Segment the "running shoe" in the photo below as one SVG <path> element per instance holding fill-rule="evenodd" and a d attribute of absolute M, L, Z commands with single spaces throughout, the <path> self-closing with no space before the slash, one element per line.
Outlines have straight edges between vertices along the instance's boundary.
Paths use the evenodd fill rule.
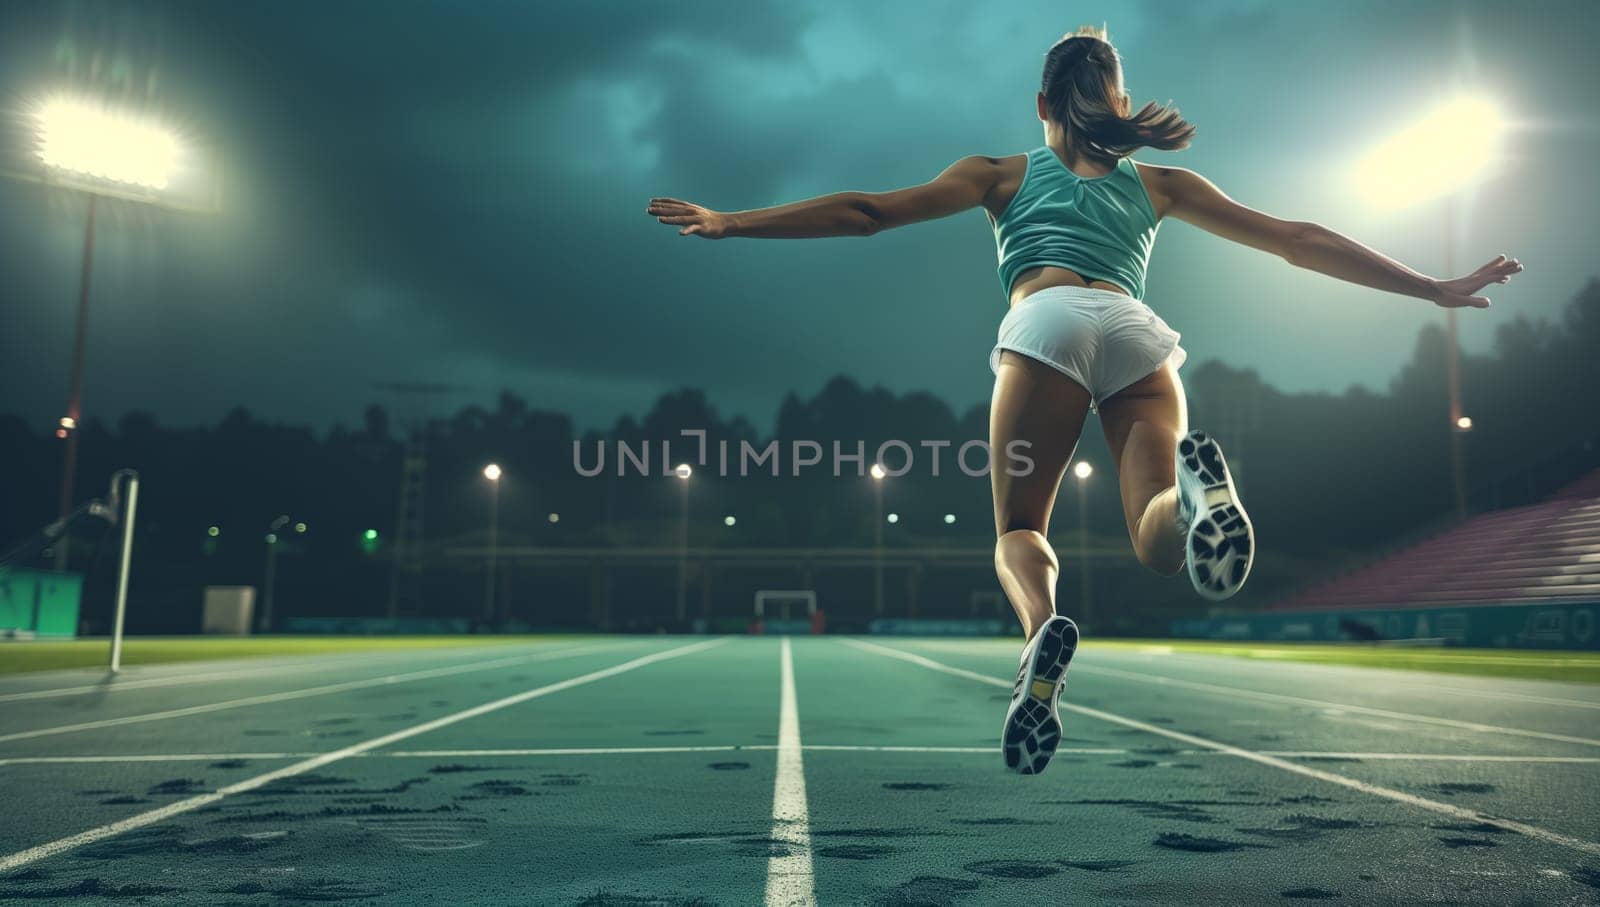
<path fill-rule="evenodd" d="M 1193 586 L 1201 596 L 1216 601 L 1229 598 L 1241 588 L 1249 574 L 1253 562 L 1254 546 L 1253 528 L 1240 501 L 1222 453 L 1216 441 L 1202 431 L 1192 430 L 1178 443 L 1176 453 L 1177 493 L 1180 531 L 1184 537 L 1187 568 Z"/>
<path fill-rule="evenodd" d="M 1079 640 L 1078 628 L 1070 619 L 1056 615 L 1044 623 L 1023 651 L 1020 669 L 1003 729 L 1002 746 L 1007 767 L 1020 774 L 1029 775 L 1041 772 L 1054 754 L 1062 735 L 1057 706 L 1069 664 Z"/>

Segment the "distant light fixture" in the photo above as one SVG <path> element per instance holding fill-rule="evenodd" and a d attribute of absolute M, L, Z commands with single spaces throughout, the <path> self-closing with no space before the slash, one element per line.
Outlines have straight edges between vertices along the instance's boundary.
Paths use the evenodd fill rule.
<path fill-rule="evenodd" d="M 1484 97 L 1465 95 L 1453 99 L 1374 147 L 1357 164 L 1354 176 L 1358 186 L 1371 203 L 1381 207 L 1400 208 L 1455 192 L 1485 176 L 1495 162 L 1506 123 L 1494 102 Z"/>
<path fill-rule="evenodd" d="M 269 545 L 275 545 L 278 541 L 278 536 L 274 533 L 268 533 L 265 538 L 266 543 Z"/>
<path fill-rule="evenodd" d="M 1465 432 L 1473 429 L 1474 424 L 1471 417 L 1463 415 L 1456 419 L 1455 424 L 1457 430 Z"/>
<path fill-rule="evenodd" d="M 183 154 L 177 135 L 157 125 L 85 100 L 59 97 L 45 101 L 36 109 L 38 156 L 44 166 L 155 190 L 165 190 Z"/>
<path fill-rule="evenodd" d="M 304 522 L 297 522 L 294 526 L 296 533 L 303 534 L 308 531 L 308 525 Z"/>
<path fill-rule="evenodd" d="M 485 478 L 492 482 L 498 482 L 502 475 L 502 469 L 498 464 L 490 463 L 483 468 L 482 472 Z"/>
<path fill-rule="evenodd" d="M 723 520 L 724 525 L 728 527 L 734 527 L 737 521 L 734 515 L 726 515 Z"/>
<path fill-rule="evenodd" d="M 952 513 L 946 513 L 943 518 L 944 523 L 948 525 L 956 523 L 956 516 Z"/>
<path fill-rule="evenodd" d="M 900 518 L 898 513 L 889 513 L 886 518 L 887 522 L 891 524 L 895 524 L 899 522 Z"/>
<path fill-rule="evenodd" d="M 216 525 L 210 525 L 207 530 L 207 535 L 212 538 L 217 538 L 220 534 L 220 527 Z"/>
<path fill-rule="evenodd" d="M 547 519 L 549 523 L 554 524 L 559 523 L 561 518 L 559 513 L 552 512 L 548 514 Z"/>
<path fill-rule="evenodd" d="M 378 530 L 369 528 L 363 532 L 363 538 L 368 541 L 373 541 L 377 539 L 379 535 Z"/>
<path fill-rule="evenodd" d="M 67 430 L 71 430 L 76 428 L 77 424 L 75 419 L 69 416 L 65 416 L 60 419 L 59 423 L 60 427 Z"/>
<path fill-rule="evenodd" d="M 876 480 L 881 480 L 885 478 L 887 473 L 883 466 L 878 463 L 874 463 L 869 470 L 871 477 Z"/>
<path fill-rule="evenodd" d="M 1090 477 L 1094 470 L 1092 464 L 1087 461 L 1080 460 L 1074 465 L 1073 472 L 1077 479 L 1084 480 Z"/>
<path fill-rule="evenodd" d="M 686 463 L 682 463 L 675 468 L 674 473 L 678 478 L 685 480 L 691 478 L 693 471 L 692 467 Z"/>

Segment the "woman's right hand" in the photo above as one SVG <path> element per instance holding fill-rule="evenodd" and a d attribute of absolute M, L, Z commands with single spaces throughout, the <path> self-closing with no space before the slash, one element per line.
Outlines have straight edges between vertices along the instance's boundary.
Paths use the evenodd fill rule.
<path fill-rule="evenodd" d="M 715 211 L 693 203 L 672 198 L 659 197 L 651 199 L 646 212 L 657 218 L 660 223 L 682 227 L 678 235 L 697 235 L 707 239 L 719 239 L 729 235 L 731 228 L 731 217 L 725 213 Z"/>
<path fill-rule="evenodd" d="M 1515 259 L 1509 259 L 1504 255 L 1499 255 L 1471 273 L 1462 277 L 1434 282 L 1436 293 L 1431 299 L 1436 305 L 1446 308 L 1458 308 L 1463 307 L 1486 308 L 1490 306 L 1490 300 L 1486 297 L 1475 294 L 1484 287 L 1492 283 L 1506 284 L 1511 276 L 1522 271 L 1524 267 Z"/>

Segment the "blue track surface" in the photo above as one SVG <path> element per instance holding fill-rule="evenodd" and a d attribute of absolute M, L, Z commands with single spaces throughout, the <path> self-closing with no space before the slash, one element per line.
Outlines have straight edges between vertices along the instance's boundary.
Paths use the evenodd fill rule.
<path fill-rule="evenodd" d="M 0 899 L 246 904 L 339 900 L 364 903 L 751 904 L 1274 903 L 1338 898 L 1347 903 L 1596 903 L 1600 893 L 1600 690 L 1594 686 L 1428 674 L 1084 646 L 1068 675 L 1063 749 L 1045 774 L 1029 779 L 1004 772 L 996 738 L 1016 664 L 1015 643 L 972 640 L 797 638 L 791 642 L 792 686 L 785 691 L 781 640 L 613 637 L 477 649 L 448 649 L 145 667 L 107 685 L 85 670 L 0 678 Z"/>

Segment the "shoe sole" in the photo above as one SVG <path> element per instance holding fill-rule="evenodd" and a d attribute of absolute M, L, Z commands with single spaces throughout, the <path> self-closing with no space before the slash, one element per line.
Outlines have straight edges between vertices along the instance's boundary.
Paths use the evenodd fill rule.
<path fill-rule="evenodd" d="M 1187 569 L 1194 587 L 1203 597 L 1216 601 L 1228 599 L 1242 587 L 1253 565 L 1254 547 L 1253 528 L 1239 499 L 1219 445 L 1202 431 L 1191 431 L 1178 445 L 1178 468 L 1187 481 L 1180 481 L 1180 493 L 1187 495 L 1194 516 L 1185 543 Z"/>
<path fill-rule="evenodd" d="M 1079 640 L 1078 627 L 1069 619 L 1057 616 L 1039 629 L 1040 639 L 1029 665 L 1024 688 L 1027 692 L 1008 710 L 1002 734 L 1002 745 L 1006 766 L 1019 774 L 1030 775 L 1040 773 L 1051 759 L 1062 737 L 1062 730 L 1057 710 L 1057 705 L 1067 670 Z"/>

